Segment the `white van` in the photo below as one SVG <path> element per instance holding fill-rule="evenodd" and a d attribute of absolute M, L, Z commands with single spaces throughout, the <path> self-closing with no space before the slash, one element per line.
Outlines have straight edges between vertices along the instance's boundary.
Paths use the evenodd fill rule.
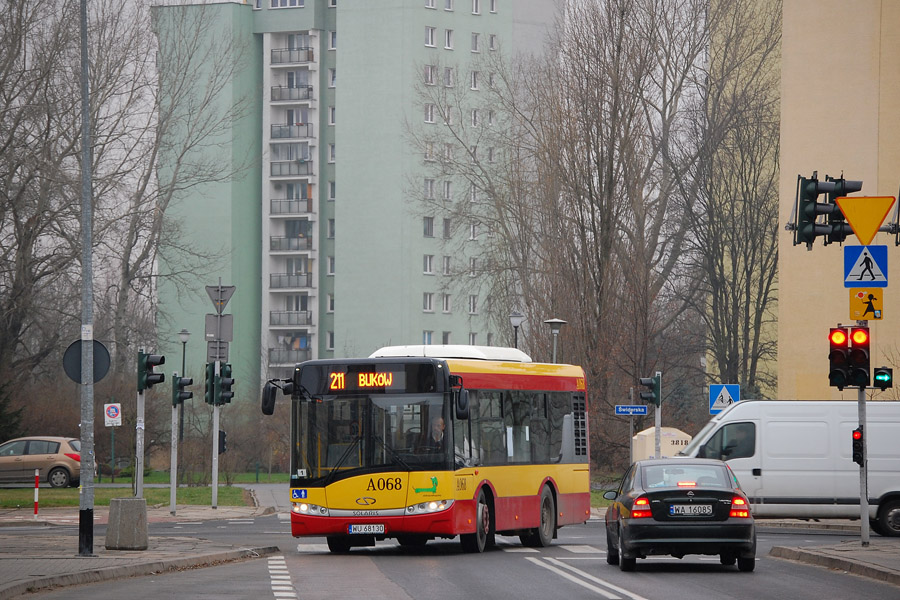
<path fill-rule="evenodd" d="M 750 499 L 755 517 L 794 518 L 860 518 L 859 467 L 852 459 L 852 432 L 859 424 L 858 402 L 834 401 L 757 401 L 736 402 L 712 418 L 680 454 L 693 457 L 720 458 L 727 461 Z M 900 536 L 900 402 L 867 402 L 865 435 L 867 448 L 868 501 L 871 528 L 882 535 Z"/>

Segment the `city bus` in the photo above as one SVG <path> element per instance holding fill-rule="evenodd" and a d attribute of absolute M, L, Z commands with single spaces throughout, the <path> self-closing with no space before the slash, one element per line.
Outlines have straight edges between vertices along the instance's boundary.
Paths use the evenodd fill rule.
<path fill-rule="evenodd" d="M 291 529 L 293 537 L 324 536 L 331 552 L 348 552 L 351 547 L 374 546 L 377 540 L 394 538 L 402 546 L 421 546 L 432 540 L 458 537 L 466 552 L 481 552 L 495 543 L 495 535 L 518 536 L 523 544 L 534 547 L 549 546 L 561 526 L 586 522 L 590 515 L 588 423 L 585 376 L 581 366 L 536 363 L 516 348 L 429 345 L 384 347 L 367 358 L 310 360 L 297 365 L 290 380 L 270 380 L 263 389 L 262 412 L 272 415 L 278 387 L 291 396 L 291 459 L 290 463 Z"/>

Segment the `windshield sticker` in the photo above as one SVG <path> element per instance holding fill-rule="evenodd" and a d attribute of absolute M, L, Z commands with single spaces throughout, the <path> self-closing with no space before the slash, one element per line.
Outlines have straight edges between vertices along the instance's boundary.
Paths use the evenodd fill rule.
<path fill-rule="evenodd" d="M 307 499 L 307 489 L 292 489 L 291 491 L 292 495 L 292 499 L 296 500 L 297 499 Z"/>

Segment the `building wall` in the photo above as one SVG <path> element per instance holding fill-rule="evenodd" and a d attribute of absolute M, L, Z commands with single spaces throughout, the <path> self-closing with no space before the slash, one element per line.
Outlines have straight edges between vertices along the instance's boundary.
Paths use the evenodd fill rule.
<path fill-rule="evenodd" d="M 783 7 L 780 223 L 788 224 L 794 201 L 798 175 L 810 176 L 816 170 L 821 181 L 826 174 L 864 181 L 861 196 L 896 196 L 900 179 L 900 69 L 900 36 L 895 25 L 900 21 L 900 3 L 876 0 L 786 0 Z M 856 399 L 857 390 L 828 387 L 828 329 L 839 323 L 850 324 L 849 291 L 843 287 L 843 249 L 837 243 L 824 247 L 820 240 L 809 252 L 804 245 L 792 246 L 792 232 L 782 230 L 779 251 L 779 314 L 778 399 Z M 900 296 L 887 287 L 884 294 L 884 321 L 869 321 L 872 332 L 872 365 L 891 365 L 891 358 L 898 356 Z M 879 232 L 872 244 L 888 244 L 888 284 L 900 285 L 900 272 L 893 237 Z M 846 241 L 849 245 L 859 244 L 854 235 Z M 891 392 L 874 394 L 877 399 Z"/>

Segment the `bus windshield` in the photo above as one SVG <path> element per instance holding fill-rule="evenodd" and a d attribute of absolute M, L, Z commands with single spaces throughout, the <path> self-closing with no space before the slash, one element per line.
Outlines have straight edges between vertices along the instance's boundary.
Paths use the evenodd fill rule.
<path fill-rule="evenodd" d="M 357 474 L 384 471 L 433 470 L 451 468 L 452 433 L 448 410 L 450 395 L 439 393 L 405 394 L 388 394 L 381 393 L 318 397 L 294 400 L 294 425 L 292 429 L 292 486 L 317 487 Z"/>

